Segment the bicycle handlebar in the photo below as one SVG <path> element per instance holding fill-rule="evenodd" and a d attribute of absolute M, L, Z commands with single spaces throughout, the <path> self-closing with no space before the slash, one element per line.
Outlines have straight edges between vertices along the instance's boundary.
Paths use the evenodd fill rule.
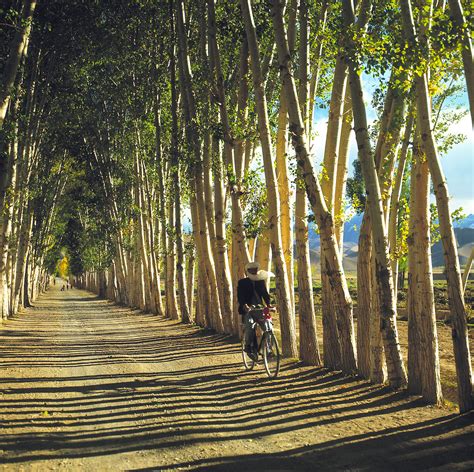
<path fill-rule="evenodd" d="M 265 306 L 267 307 L 263 307 L 263 309 L 267 309 L 271 312 L 276 312 L 276 307 L 274 306 L 270 306 L 272 307 Z M 259 306 L 254 305 L 250 305 L 251 309 L 254 309 L 258 307 Z"/>

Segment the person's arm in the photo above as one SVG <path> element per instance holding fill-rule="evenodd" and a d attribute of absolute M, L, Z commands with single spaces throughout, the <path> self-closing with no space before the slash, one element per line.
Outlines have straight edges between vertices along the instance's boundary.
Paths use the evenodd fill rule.
<path fill-rule="evenodd" d="M 264 281 L 261 281 L 259 284 L 259 289 L 258 293 L 263 300 L 265 302 L 267 306 L 271 306 L 271 298 L 267 289 L 266 285 Z"/>
<path fill-rule="evenodd" d="M 268 307 L 271 307 L 271 298 L 267 290 L 266 289 L 266 294 L 263 298 L 265 302 Z"/>

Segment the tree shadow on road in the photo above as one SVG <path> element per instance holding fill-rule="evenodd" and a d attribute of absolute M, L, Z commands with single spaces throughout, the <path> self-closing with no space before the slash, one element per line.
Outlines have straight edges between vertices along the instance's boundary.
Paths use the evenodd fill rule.
<path fill-rule="evenodd" d="M 226 471 L 256 470 L 261 471 L 282 471 L 305 470 L 309 471 L 342 470 L 362 470 L 417 471 L 438 468 L 442 470 L 472 470 L 465 467 L 474 464 L 472 448 L 474 432 L 465 432 L 465 428 L 472 424 L 474 418 L 471 414 L 463 417 L 453 415 L 442 420 L 434 420 L 413 426 L 385 430 L 381 433 L 356 435 L 312 445 L 289 449 L 279 453 L 239 455 L 170 463 L 160 465 L 159 470 Z M 449 438 L 431 439 L 455 431 L 460 433 Z M 156 468 L 132 469 L 136 472 L 146 472 L 156 470 Z"/>
<path fill-rule="evenodd" d="M 0 446 L 2 464 L 17 464 L 49 459 L 92 457 L 147 450 L 163 456 L 156 467 L 142 470 L 161 470 L 181 468 L 196 470 L 369 470 L 421 470 L 429 463 L 432 467 L 455 466 L 473 459 L 474 432 L 471 415 L 457 416 L 440 411 L 430 416 L 419 399 L 353 378 L 287 361 L 278 380 L 267 379 L 261 366 L 250 372 L 243 372 L 238 346 L 228 338 L 113 305 L 105 301 L 89 299 L 83 306 L 55 307 L 54 303 L 27 311 L 7 322 L 0 334 L 0 361 L 4 367 L 19 373 L 15 376 L 3 374 L 0 380 Z M 215 448 L 204 457 L 193 457 L 201 447 L 205 449 L 211 444 Z M 245 444 L 262 445 L 260 452 L 245 453 Z M 31 373 L 22 379 L 22 369 Z M 174 460 L 167 459 L 170 450 Z"/>

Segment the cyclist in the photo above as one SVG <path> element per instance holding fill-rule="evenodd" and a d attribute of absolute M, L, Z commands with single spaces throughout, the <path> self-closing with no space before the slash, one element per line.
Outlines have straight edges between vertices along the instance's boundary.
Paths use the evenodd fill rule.
<path fill-rule="evenodd" d="M 271 300 L 266 285 L 265 281 L 274 274 L 265 270 L 261 270 L 258 262 L 251 262 L 246 265 L 245 269 L 247 277 L 239 280 L 237 290 L 237 294 L 239 306 L 238 312 L 242 315 L 242 322 L 244 326 L 244 332 L 245 350 L 252 359 L 256 360 L 256 355 L 253 351 L 252 340 L 253 342 L 253 328 L 254 322 L 259 320 L 254 319 L 257 313 L 261 313 L 261 309 L 265 306 L 271 308 Z"/>

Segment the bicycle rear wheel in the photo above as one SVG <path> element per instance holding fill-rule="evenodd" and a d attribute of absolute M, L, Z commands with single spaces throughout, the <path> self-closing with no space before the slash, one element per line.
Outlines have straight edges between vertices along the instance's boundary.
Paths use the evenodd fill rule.
<path fill-rule="evenodd" d="M 278 375 L 280 367 L 280 353 L 278 343 L 276 338 L 273 332 L 265 332 L 262 342 L 263 346 L 263 357 L 265 369 L 267 374 L 270 378 L 274 378 Z"/>
<path fill-rule="evenodd" d="M 245 343 L 244 338 L 242 339 L 241 348 L 243 361 L 245 369 L 249 371 L 253 369 L 255 365 L 255 361 L 249 357 L 248 353 L 245 350 Z"/>

